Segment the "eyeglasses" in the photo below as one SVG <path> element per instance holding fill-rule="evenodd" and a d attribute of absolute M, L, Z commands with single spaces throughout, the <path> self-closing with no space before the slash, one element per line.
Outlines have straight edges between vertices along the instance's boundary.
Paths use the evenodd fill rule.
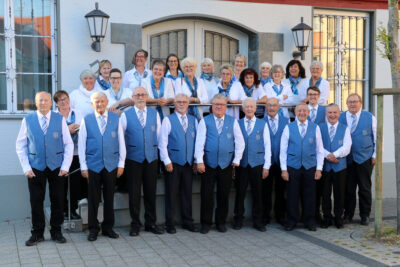
<path fill-rule="evenodd" d="M 176 101 L 175 103 L 181 105 L 190 103 L 187 101 Z"/>
<path fill-rule="evenodd" d="M 138 98 L 147 96 L 147 94 L 137 94 L 133 95 L 134 97 Z"/>
<path fill-rule="evenodd" d="M 319 94 L 317 93 L 309 93 L 308 96 L 319 96 Z"/>
<path fill-rule="evenodd" d="M 146 58 L 146 57 L 141 55 L 137 55 L 136 58 Z"/>
<path fill-rule="evenodd" d="M 356 104 L 360 102 L 359 100 L 354 100 L 356 101 L 349 101 L 346 103 L 351 104 Z"/>
<path fill-rule="evenodd" d="M 168 60 L 168 63 L 178 63 L 178 61 L 176 60 Z"/>
<path fill-rule="evenodd" d="M 70 99 L 67 97 L 63 98 L 58 99 L 57 103 L 58 101 L 58 103 L 61 102 L 65 102 Z"/>
<path fill-rule="evenodd" d="M 110 80 L 119 80 L 122 78 L 120 77 L 110 77 Z"/>

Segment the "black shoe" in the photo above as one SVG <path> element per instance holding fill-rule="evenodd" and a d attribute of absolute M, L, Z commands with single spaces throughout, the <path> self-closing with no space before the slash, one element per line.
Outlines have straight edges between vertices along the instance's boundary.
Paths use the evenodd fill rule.
<path fill-rule="evenodd" d="M 88 241 L 96 241 L 97 239 L 97 237 L 98 233 L 96 232 L 89 232 L 88 239 Z"/>
<path fill-rule="evenodd" d="M 242 221 L 236 221 L 234 220 L 232 224 L 232 228 L 235 230 L 239 230 L 241 229 L 243 225 Z"/>
<path fill-rule="evenodd" d="M 82 219 L 81 218 L 81 216 L 80 215 L 75 212 L 77 211 L 71 211 L 71 219 L 76 220 Z"/>
<path fill-rule="evenodd" d="M 226 226 L 224 225 L 226 224 L 219 224 L 221 225 L 216 225 L 217 232 L 218 231 L 222 233 L 225 233 L 227 230 Z"/>
<path fill-rule="evenodd" d="M 331 219 L 325 218 L 324 218 L 321 223 L 320 227 L 323 228 L 327 228 L 332 225 L 332 223 Z"/>
<path fill-rule="evenodd" d="M 266 227 L 263 225 L 254 225 L 253 227 L 257 230 L 261 232 L 265 232 L 266 231 Z"/>
<path fill-rule="evenodd" d="M 343 218 L 343 224 L 347 224 L 352 223 L 352 217 L 345 215 Z"/>
<path fill-rule="evenodd" d="M 370 221 L 369 218 L 370 217 L 361 217 L 361 221 L 360 224 L 366 226 L 368 226 Z"/>
<path fill-rule="evenodd" d="M 286 224 L 284 227 L 285 231 L 292 231 L 293 230 L 295 226 L 294 225 L 290 225 Z"/>
<path fill-rule="evenodd" d="M 53 234 L 51 234 L 51 240 L 55 241 L 57 243 L 66 243 L 66 239 L 65 238 L 62 234 L 61 232 L 56 232 Z"/>
<path fill-rule="evenodd" d="M 173 226 L 166 226 L 166 232 L 169 234 L 175 234 L 177 232 L 175 227 Z"/>
<path fill-rule="evenodd" d="M 196 225 L 192 224 L 190 225 L 182 225 L 182 228 L 187 230 L 191 232 L 199 232 L 199 229 Z"/>
<path fill-rule="evenodd" d="M 102 234 L 104 236 L 106 236 L 110 238 L 115 239 L 119 238 L 119 235 L 112 229 L 108 230 L 104 231 L 103 229 Z"/>
<path fill-rule="evenodd" d="M 316 231 L 316 226 L 314 225 L 310 225 L 305 227 L 310 231 Z"/>
<path fill-rule="evenodd" d="M 33 233 L 31 236 L 25 243 L 26 246 L 33 246 L 40 242 L 44 241 L 44 239 L 43 235 L 41 235 Z"/>
<path fill-rule="evenodd" d="M 132 226 L 129 233 L 130 236 L 139 236 L 140 227 L 136 226 Z"/>
<path fill-rule="evenodd" d="M 335 219 L 335 226 L 339 229 L 343 228 L 343 221 L 340 217 L 339 219 Z"/>
<path fill-rule="evenodd" d="M 316 223 L 321 223 L 323 220 L 320 212 L 317 212 L 315 215 L 315 219 Z"/>
<path fill-rule="evenodd" d="M 151 225 L 153 226 L 145 226 L 145 231 L 148 232 L 152 232 L 154 234 L 161 235 L 159 234 L 164 234 L 164 231 L 155 225 Z"/>
<path fill-rule="evenodd" d="M 207 234 L 210 230 L 210 226 L 208 225 L 202 225 L 200 231 L 201 234 Z"/>
<path fill-rule="evenodd" d="M 281 218 L 277 218 L 276 221 L 277 223 L 283 226 L 285 225 L 285 220 Z"/>

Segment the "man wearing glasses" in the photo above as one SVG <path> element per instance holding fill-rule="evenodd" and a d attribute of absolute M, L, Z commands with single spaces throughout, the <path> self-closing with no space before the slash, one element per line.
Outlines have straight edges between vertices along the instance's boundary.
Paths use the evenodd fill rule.
<path fill-rule="evenodd" d="M 145 230 L 157 234 L 163 234 L 163 230 L 156 226 L 156 188 L 158 172 L 158 139 L 161 126 L 160 118 L 158 113 L 155 109 L 147 108 L 146 103 L 148 96 L 145 87 L 136 87 L 133 92 L 133 97 L 134 107 L 124 112 L 121 116 L 121 124 L 125 133 L 127 153 L 126 158 L 126 174 L 128 186 L 130 215 L 132 220 L 130 234 L 132 236 L 138 236 L 141 224 L 140 219 L 140 205 L 142 184 L 143 186 L 144 201 L 145 211 Z"/>
<path fill-rule="evenodd" d="M 368 225 L 372 199 L 371 192 L 371 176 L 373 167 L 376 162 L 375 156 L 376 154 L 376 134 L 377 122 L 375 117 L 369 112 L 362 110 L 362 97 L 355 93 L 348 96 L 347 101 L 348 111 L 342 113 L 339 119 L 340 122 L 346 125 L 350 130 L 352 141 L 351 151 L 347 158 L 347 164 L 346 191 L 345 202 L 344 223 L 350 223 L 354 215 L 356 204 L 356 190 L 358 185 L 359 204 L 359 208 L 362 225 Z"/>

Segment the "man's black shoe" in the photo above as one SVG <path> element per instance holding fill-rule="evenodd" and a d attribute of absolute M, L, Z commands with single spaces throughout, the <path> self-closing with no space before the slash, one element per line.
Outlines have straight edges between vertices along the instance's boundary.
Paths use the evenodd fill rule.
<path fill-rule="evenodd" d="M 316 226 L 314 225 L 309 225 L 311 226 L 306 226 L 306 228 L 310 231 L 316 231 Z"/>
<path fill-rule="evenodd" d="M 253 227 L 257 230 L 261 232 L 265 232 L 266 231 L 266 227 L 263 225 L 254 225 Z"/>
<path fill-rule="evenodd" d="M 175 227 L 173 226 L 166 226 L 166 232 L 169 234 L 175 234 L 177 232 Z"/>
<path fill-rule="evenodd" d="M 159 234 L 164 234 L 164 231 L 155 225 L 151 225 L 153 226 L 145 226 L 145 231 L 148 232 L 152 232 L 154 234 L 161 235 Z"/>
<path fill-rule="evenodd" d="M 105 236 L 106 236 L 110 238 L 115 239 L 119 238 L 119 235 L 112 229 L 106 231 L 102 231 L 102 235 Z"/>
<path fill-rule="evenodd" d="M 57 243 L 66 243 L 66 239 L 65 238 L 62 234 L 61 232 L 57 232 L 51 235 L 51 239 Z"/>
<path fill-rule="evenodd" d="M 241 229 L 243 225 L 242 221 L 236 221 L 234 220 L 232 224 L 232 228 L 235 230 L 239 230 Z"/>
<path fill-rule="evenodd" d="M 192 224 L 190 225 L 182 225 L 182 228 L 187 230 L 191 232 L 199 232 L 199 229 L 196 225 Z"/>
<path fill-rule="evenodd" d="M 361 217 L 361 221 L 360 224 L 366 226 L 368 225 L 370 220 L 369 221 L 369 217 Z"/>
<path fill-rule="evenodd" d="M 352 223 L 352 217 L 345 215 L 343 219 L 343 224 L 347 224 Z"/>
<path fill-rule="evenodd" d="M 44 239 L 43 235 L 33 234 L 31 236 L 25 243 L 26 246 L 33 246 L 40 242 L 44 241 Z"/>
<path fill-rule="evenodd" d="M 285 231 L 292 231 L 293 230 L 295 226 L 293 225 L 288 225 L 288 224 L 284 226 Z"/>
<path fill-rule="evenodd" d="M 325 218 L 324 218 L 321 223 L 320 227 L 323 228 L 327 228 L 332 225 L 332 223 L 331 219 Z"/>
<path fill-rule="evenodd" d="M 96 241 L 97 239 L 97 237 L 98 233 L 96 232 L 89 232 L 88 239 L 88 241 Z"/>
<path fill-rule="evenodd" d="M 335 226 L 339 229 L 343 228 L 343 221 L 340 217 L 339 219 L 335 219 Z"/>
<path fill-rule="evenodd" d="M 140 227 L 136 226 L 132 226 L 129 233 L 130 236 L 137 236 L 139 235 Z"/>
<path fill-rule="evenodd" d="M 222 233 L 225 233 L 227 230 L 226 226 L 224 225 L 226 224 L 219 224 L 221 225 L 216 225 L 217 232 L 218 231 Z"/>
<path fill-rule="evenodd" d="M 206 225 L 202 225 L 200 231 L 201 234 L 207 234 L 210 230 L 210 226 Z"/>

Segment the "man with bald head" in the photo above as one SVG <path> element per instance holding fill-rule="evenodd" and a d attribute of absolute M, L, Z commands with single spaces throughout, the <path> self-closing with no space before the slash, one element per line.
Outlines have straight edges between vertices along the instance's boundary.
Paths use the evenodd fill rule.
<path fill-rule="evenodd" d="M 298 221 L 298 215 L 299 197 L 301 194 L 302 200 L 302 211 L 304 226 L 311 231 L 316 231 L 315 218 L 315 181 L 321 178 L 324 159 L 324 149 L 322 141 L 320 129 L 317 125 L 307 119 L 310 112 L 306 103 L 302 103 L 297 105 L 295 110 L 296 120 L 284 127 L 281 139 L 280 156 L 280 162 L 282 173 L 282 178 L 288 182 L 287 187 L 287 218 L 285 226 L 285 230 L 289 231 L 293 230 Z"/>
<path fill-rule="evenodd" d="M 91 95 L 91 102 L 94 112 L 85 116 L 81 123 L 78 142 L 78 151 L 82 176 L 88 180 L 88 226 L 89 230 L 88 241 L 96 241 L 99 229 L 97 218 L 97 214 L 99 203 L 101 199 L 101 188 L 103 188 L 103 199 L 104 219 L 101 225 L 103 235 L 115 239 L 119 237 L 113 230 L 114 222 L 114 190 L 116 179 L 123 174 L 124 168 L 126 151 L 125 147 L 124 136 L 119 117 L 117 114 L 107 111 L 108 99 L 104 92 L 96 92 Z"/>
<path fill-rule="evenodd" d="M 64 202 L 64 185 L 65 179 L 59 177 L 68 174 L 72 159 L 74 146 L 65 120 L 60 114 L 50 111 L 52 104 L 51 95 L 46 92 L 38 92 L 35 97 L 35 102 L 37 111 L 26 116 L 22 121 L 21 127 L 16 142 L 16 151 L 25 175 L 28 179 L 28 184 L 30 195 L 30 200 L 32 215 L 32 236 L 25 242 L 26 246 L 32 246 L 44 240 L 45 219 L 44 217 L 43 202 L 45 198 L 46 186 L 47 179 L 49 183 L 49 192 L 51 204 L 50 234 L 52 240 L 58 243 L 65 243 L 66 241 L 61 232 L 61 227 L 64 218 L 63 214 Z"/>
<path fill-rule="evenodd" d="M 283 130 L 289 122 L 288 118 L 279 115 L 278 112 L 280 108 L 279 100 L 276 98 L 268 98 L 266 105 L 266 110 L 267 114 L 264 118 L 269 128 L 271 148 L 271 165 L 268 179 L 263 179 L 263 207 L 264 205 L 263 220 L 266 225 L 270 222 L 270 217 L 272 206 L 272 190 L 274 187 L 274 193 L 275 197 L 274 202 L 274 213 L 276 221 L 283 225 L 285 221 L 286 207 L 285 189 L 287 182 L 282 179 L 279 157 L 280 149 L 280 143 Z"/>
<path fill-rule="evenodd" d="M 133 92 L 132 96 L 134 104 L 134 107 L 124 112 L 121 116 L 121 123 L 125 133 L 127 153 L 126 168 L 126 174 L 128 189 L 130 214 L 132 219 L 130 233 L 131 236 L 138 236 L 140 229 L 140 206 L 142 187 L 143 186 L 145 213 L 145 230 L 157 234 L 163 234 L 163 230 L 156 226 L 156 190 L 158 171 L 158 141 L 161 124 L 158 112 L 154 109 L 145 107 L 148 96 L 146 89 L 142 87 L 136 87 Z"/>

